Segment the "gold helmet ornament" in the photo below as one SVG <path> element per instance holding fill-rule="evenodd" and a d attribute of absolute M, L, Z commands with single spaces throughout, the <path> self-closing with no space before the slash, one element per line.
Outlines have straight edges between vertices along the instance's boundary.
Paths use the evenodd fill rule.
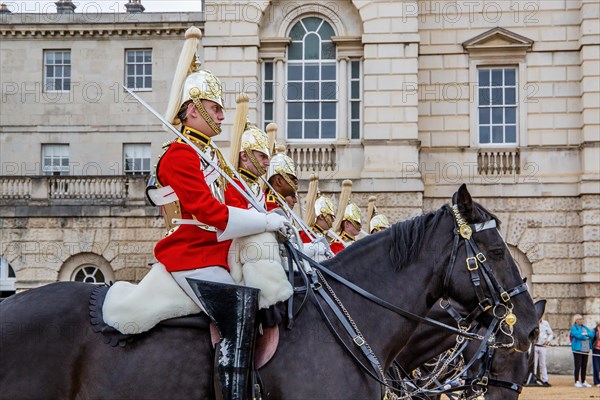
<path fill-rule="evenodd" d="M 255 151 L 261 152 L 269 157 L 271 156 L 270 151 L 268 145 L 268 139 L 267 134 L 256 126 L 250 126 L 242 133 L 241 147 L 240 151 L 244 151 L 248 152 Z"/>
<path fill-rule="evenodd" d="M 196 53 L 201 36 L 201 31 L 196 27 L 191 27 L 186 32 L 185 36 L 186 40 L 183 47 L 175 72 L 166 113 L 166 118 L 176 126 L 181 124 L 186 115 L 185 111 L 182 106 L 187 105 L 189 101 L 193 102 L 200 114 L 217 135 L 221 132 L 220 128 L 208 114 L 202 103 L 202 100 L 209 100 L 224 108 L 221 82 L 216 76 L 209 71 L 201 69 L 201 61 Z"/>
<path fill-rule="evenodd" d="M 370 233 L 373 233 L 389 228 L 391 225 L 388 219 L 385 215 L 381 214 L 376 214 L 370 221 Z"/>
<path fill-rule="evenodd" d="M 333 201 L 328 197 L 323 195 L 319 195 L 314 204 L 315 212 L 317 216 L 328 216 L 335 217 L 334 206 Z"/>
<path fill-rule="evenodd" d="M 356 229 L 360 231 L 362 223 L 361 222 L 361 212 L 357 205 L 351 202 L 349 202 L 345 208 L 343 220 L 349 221 Z"/>
<path fill-rule="evenodd" d="M 240 152 L 245 152 L 257 171 L 259 176 L 264 175 L 266 172 L 253 153 L 255 151 L 265 154 L 269 159 L 271 156 L 268 146 L 268 138 L 265 132 L 255 126 L 249 126 L 243 133 L 241 139 L 241 145 Z"/>
<path fill-rule="evenodd" d="M 321 194 L 318 188 L 318 176 L 313 173 L 309 179 L 309 184 L 306 201 L 307 206 L 307 211 L 305 215 L 305 222 L 310 226 L 315 225 L 319 216 L 323 217 L 330 230 L 332 228 L 335 218 L 334 206 L 332 200 L 328 197 Z"/>
<path fill-rule="evenodd" d="M 295 165 L 292 159 L 284 153 L 286 148 L 280 145 L 277 149 L 277 153 L 271 158 L 269 167 L 267 175 L 269 180 L 273 176 L 278 174 L 281 175 L 288 184 L 293 190 L 295 193 L 297 190 L 297 186 L 294 182 L 297 178 L 296 170 Z"/>
<path fill-rule="evenodd" d="M 377 196 L 371 196 L 368 201 L 367 214 L 367 221 L 369 221 L 369 233 L 374 233 L 379 231 L 391 227 L 388 218 L 384 215 L 378 213 L 376 205 Z"/>

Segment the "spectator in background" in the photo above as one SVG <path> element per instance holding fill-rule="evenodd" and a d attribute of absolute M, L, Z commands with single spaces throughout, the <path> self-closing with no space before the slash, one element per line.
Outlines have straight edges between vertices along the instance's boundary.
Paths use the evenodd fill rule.
<path fill-rule="evenodd" d="M 590 384 L 586 382 L 586 369 L 590 350 L 594 333 L 582 323 L 584 322 L 582 315 L 576 314 L 573 318 L 570 332 L 571 346 L 574 358 L 574 369 L 575 387 L 580 388 L 591 388 Z"/>
<path fill-rule="evenodd" d="M 539 364 L 540 376 L 542 381 L 542 385 L 547 387 L 551 386 L 548 380 L 546 357 L 547 351 L 546 347 L 553 338 L 553 332 L 548 321 L 544 319 L 542 315 L 539 322 L 539 336 L 537 342 L 535 343 L 534 362 L 534 373 L 536 372 Z"/>
<path fill-rule="evenodd" d="M 593 376 L 593 382 L 596 387 L 600 387 L 600 327 L 600 321 L 597 321 L 594 331 L 593 341 L 592 346 L 592 354 Z"/>

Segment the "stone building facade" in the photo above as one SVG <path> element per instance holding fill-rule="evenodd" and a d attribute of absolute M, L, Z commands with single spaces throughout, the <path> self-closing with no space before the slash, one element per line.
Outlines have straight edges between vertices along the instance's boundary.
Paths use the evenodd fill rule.
<path fill-rule="evenodd" d="M 139 94 L 159 111 L 164 111 L 171 77 L 187 26 L 196 25 L 202 29 L 201 55 L 206 67 L 222 78 L 229 117 L 217 143 L 227 151 L 236 95 L 243 90 L 250 96 L 250 120 L 262 125 L 277 122 L 279 139 L 301 169 L 301 191 L 311 171 L 319 170 L 321 190 L 336 197 L 342 179 L 353 179 L 353 200 L 365 209 L 369 196 L 377 194 L 379 210 L 397 222 L 445 204 L 459 185 L 465 181 L 474 197 L 503 220 L 502 233 L 529 281 L 534 298 L 547 298 L 548 319 L 559 334 L 554 344 L 568 345 L 567 329 L 572 313 L 583 313 L 590 323 L 600 317 L 600 57 L 599 4 L 591 0 L 516 1 L 278 0 L 251 1 L 205 0 L 204 13 L 30 14 L 0 14 L 1 60 L 0 173 L 0 255 L 11 268 L 17 291 L 58 280 L 94 278 L 97 269 L 105 280 L 140 280 L 152 260 L 152 245 L 165 233 L 161 216 L 143 200 L 144 169 L 129 168 L 142 150 L 142 158 L 156 160 L 163 142 L 171 139 L 149 114 L 124 94 L 120 84 L 127 84 L 129 56 L 133 51 L 134 79 L 138 64 L 151 65 L 149 87 L 138 88 Z M 46 67 L 56 70 L 66 65 L 63 51 L 70 51 L 70 90 L 47 90 Z M 68 168 L 44 165 L 44 158 L 67 160 Z M 46 63 L 46 52 L 62 57 L 61 63 Z M 152 57 L 137 63 L 135 56 Z M 53 85 L 65 84 L 53 76 Z"/>

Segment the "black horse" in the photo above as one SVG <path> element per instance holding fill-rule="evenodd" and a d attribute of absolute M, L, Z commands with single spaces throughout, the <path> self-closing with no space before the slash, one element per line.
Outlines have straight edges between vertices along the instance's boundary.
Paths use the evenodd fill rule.
<path fill-rule="evenodd" d="M 208 333 L 194 328 L 158 326 L 123 347 L 110 347 L 90 328 L 88 301 L 94 286 L 80 283 L 56 283 L 15 295 L 0 303 L 0 352 L 3 364 L 11 368 L 0 368 L 0 399 L 194 399 L 206 399 L 212 396 L 212 376 L 213 351 Z M 465 268 L 466 250 L 462 243 L 456 250 L 456 265 L 449 265 L 457 226 L 454 213 L 448 205 L 434 212 L 393 226 L 389 229 L 361 240 L 324 265 L 378 297 L 416 314 L 424 315 L 444 292 L 468 308 L 475 308 L 478 302 L 469 271 Z M 336 342 L 314 306 L 307 304 L 297 318 L 292 330 L 282 330 L 277 354 L 260 372 L 264 399 L 362 399 L 382 397 L 382 386 L 368 375 Z M 330 285 L 353 318 L 373 352 L 387 370 L 418 323 L 402 317 L 357 294 L 345 285 L 331 280 Z M 522 280 L 516 265 L 499 233 L 494 228 L 472 233 L 481 253 L 485 254 L 497 281 L 507 289 L 519 286 Z M 537 321 L 531 297 L 526 292 L 509 300 L 518 319 L 513 333 L 515 349 L 526 351 L 537 332 Z M 477 224 L 492 220 L 493 215 L 473 201 L 464 184 L 458 191 L 454 201 L 467 224 Z M 489 292 L 495 289 L 483 283 L 483 291 Z M 339 322 L 333 324 L 341 330 Z"/>
<path fill-rule="evenodd" d="M 517 351 L 511 348 L 481 348 L 481 340 L 473 340 L 457 346 L 463 357 L 463 362 L 471 365 L 463 376 L 465 384 L 457 388 L 465 392 L 465 398 L 470 398 L 476 390 L 485 393 L 485 400 L 517 400 L 528 373 L 529 352 Z M 426 324 L 420 324 L 396 359 L 396 370 L 392 371 L 395 376 L 400 372 L 401 378 L 412 378 L 411 372 L 439 355 L 438 351 L 442 349 L 446 351 L 457 345 L 457 335 L 449 331 Z M 456 325 L 456 321 L 437 303 L 428 312 L 427 317 L 451 325 Z M 474 321 L 469 321 L 482 327 L 477 330 L 480 336 L 485 336 L 487 329 L 485 325 L 490 323 L 489 315 L 480 322 Z M 445 370 L 436 380 L 438 384 L 437 390 L 443 390 L 443 384 L 446 380 L 446 373 L 456 373 L 452 370 Z M 414 398 L 425 399 L 440 399 L 439 395 L 425 392 Z M 424 367 L 419 381 L 428 380 L 428 368 Z M 470 313 L 459 305 L 454 305 L 463 317 Z M 458 364 L 458 368 L 465 367 Z"/>

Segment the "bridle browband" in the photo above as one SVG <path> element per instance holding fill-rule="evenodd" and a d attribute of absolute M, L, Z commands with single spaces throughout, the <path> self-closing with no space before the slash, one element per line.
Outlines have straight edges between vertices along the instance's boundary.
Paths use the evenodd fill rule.
<path fill-rule="evenodd" d="M 296 315 L 301 311 L 307 296 L 311 299 L 330 331 L 338 342 L 363 370 L 382 385 L 383 399 L 398 399 L 397 395 L 389 389 L 396 389 L 389 384 L 379 361 L 353 320 L 324 277 L 326 275 L 365 298 L 395 313 L 412 320 L 446 330 L 463 338 L 483 340 L 477 352 L 480 358 L 486 351 L 494 329 L 490 330 L 484 337 L 470 331 L 462 325 L 466 321 L 475 319 L 482 313 L 494 307 L 492 326 L 497 324 L 499 328 L 502 321 L 508 325 L 511 332 L 507 334 L 512 338 L 512 328 L 516 321 L 510 302 L 511 297 L 527 291 L 527 285 L 523 283 L 508 291 L 504 290 L 496 278 L 484 255 L 480 252 L 472 236 L 473 231 L 477 232 L 488 229 L 496 228 L 496 221 L 492 219 L 478 224 L 467 224 L 458 211 L 457 205 L 452 205 L 455 225 L 453 247 L 448 267 L 445 272 L 442 291 L 445 308 L 458 323 L 458 328 L 443 323 L 427 317 L 423 317 L 396 306 L 374 295 L 323 266 L 296 249 L 289 241 L 283 242 L 288 254 L 288 263 L 290 278 L 293 282 L 293 269 L 292 262 L 296 263 L 307 288 L 305 297 Z M 448 295 L 450 278 L 456 259 L 461 236 L 464 240 L 467 253 L 466 264 L 479 301 L 478 307 L 466 317 L 462 317 L 451 305 Z M 357 357 L 338 332 L 324 310 L 317 294 L 319 295 L 335 315 L 353 341 L 370 363 L 374 373 Z M 293 324 L 292 303 L 293 295 L 288 302 L 288 328 Z M 492 298 L 485 297 L 478 271 L 482 274 Z M 499 316 L 496 308 L 503 306 L 505 312 Z M 486 376 L 478 381 L 491 382 Z M 304 265 L 311 266 L 305 270 Z"/>

